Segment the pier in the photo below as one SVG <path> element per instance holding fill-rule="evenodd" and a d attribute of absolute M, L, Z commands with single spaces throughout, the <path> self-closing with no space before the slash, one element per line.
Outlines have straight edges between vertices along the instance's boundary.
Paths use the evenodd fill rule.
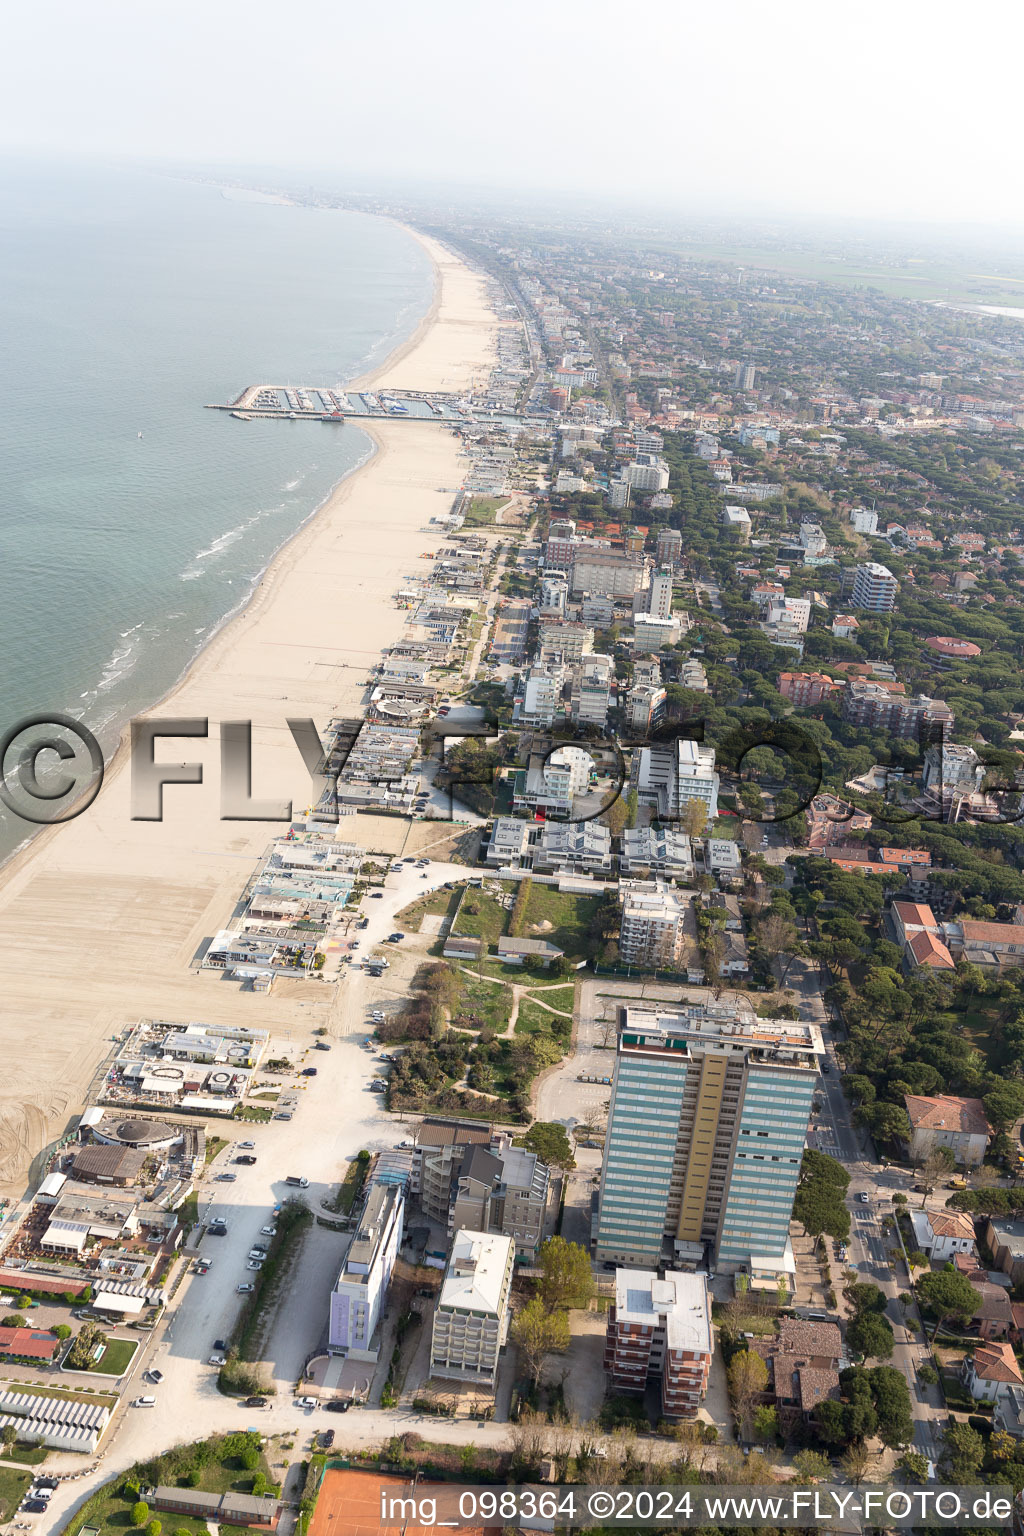
<path fill-rule="evenodd" d="M 515 420 L 508 413 L 477 405 L 471 399 L 444 391 L 383 390 L 379 391 L 346 389 L 322 385 L 283 385 L 262 383 L 248 386 L 232 402 L 208 404 L 207 409 L 227 411 L 239 419 L 310 419 L 338 423 L 348 420 L 373 420 L 433 422 L 455 427 L 491 420 Z"/>

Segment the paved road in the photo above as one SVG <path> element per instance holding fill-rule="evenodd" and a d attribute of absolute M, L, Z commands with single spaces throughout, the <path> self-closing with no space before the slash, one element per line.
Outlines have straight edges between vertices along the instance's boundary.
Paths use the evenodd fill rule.
<path fill-rule="evenodd" d="M 898 1295 L 911 1291 L 910 1279 L 901 1261 L 894 1262 L 889 1253 L 900 1246 L 896 1232 L 883 1232 L 883 1220 L 892 1213 L 892 1194 L 910 1191 L 915 1175 L 903 1169 L 883 1167 L 873 1160 L 869 1137 L 853 1125 L 851 1112 L 842 1090 L 840 1069 L 831 1037 L 826 1033 L 826 1063 L 830 1070 L 821 1077 L 823 1107 L 818 1116 L 814 1145 L 843 1162 L 852 1178 L 847 1203 L 852 1218 L 846 1265 L 831 1267 L 837 1295 L 842 1289 L 841 1268 L 853 1267 L 859 1279 L 879 1285 L 887 1297 L 886 1314 L 896 1336 L 891 1364 L 907 1378 L 915 1425 L 914 1446 L 933 1460 L 937 1457 L 946 1410 L 938 1387 L 927 1387 L 918 1380 L 917 1367 L 929 1355 L 921 1333 L 913 1334 L 906 1326 Z M 797 993 L 801 1014 L 828 1024 L 814 964 L 795 960 L 788 982 Z M 858 1198 L 867 1193 L 867 1203 Z"/>
<path fill-rule="evenodd" d="M 292 1430 L 304 1420 L 291 1405 L 291 1394 L 305 1361 L 321 1339 L 331 1289 L 348 1241 L 347 1235 L 316 1227 L 306 1237 L 299 1264 L 270 1327 L 264 1353 L 277 1393 L 271 1408 L 257 1415 L 217 1392 L 217 1370 L 206 1363 L 216 1339 L 229 1337 L 243 1302 L 236 1286 L 253 1280 L 246 1257 L 279 1202 L 298 1192 L 283 1181 L 291 1174 L 310 1180 L 304 1195 L 314 1211 L 337 1185 L 349 1160 L 361 1149 L 378 1150 L 401 1141 L 407 1131 L 384 1111 L 368 1085 L 379 1069 L 373 1053 L 362 1048 L 371 1009 L 387 995 L 388 975 L 378 981 L 356 965 L 346 966 L 338 986 L 323 985 L 323 999 L 308 1005 L 309 1038 L 294 1041 L 295 1076 L 283 1080 L 300 1098 L 293 1120 L 230 1128 L 239 1140 L 255 1141 L 256 1166 L 235 1165 L 236 1144 L 222 1151 L 210 1166 L 199 1189 L 201 1214 L 223 1216 L 229 1228 L 226 1238 L 203 1237 L 201 1252 L 213 1261 L 207 1275 L 189 1274 L 157 1331 L 144 1339 L 125 1390 L 125 1403 L 143 1392 L 157 1397 L 155 1410 L 121 1409 L 102 1446 L 103 1456 L 96 1475 L 61 1486 L 44 1517 L 20 1516 L 42 1532 L 58 1531 L 72 1507 L 103 1481 L 134 1463 L 184 1441 L 257 1422 L 264 1433 Z M 396 913 L 414 899 L 468 873 L 464 866 L 433 862 L 424 869 L 409 862 L 391 868 L 379 898 L 364 897 L 368 928 L 359 934 L 362 955 L 369 955 L 396 927 Z M 338 1444 L 367 1445 L 394 1431 L 395 1415 L 356 1410 L 343 1418 L 319 1410 L 311 1416 L 317 1427 L 335 1427 Z M 506 1426 L 445 1425 L 446 1439 L 497 1442 L 508 1433 Z M 51 1452 L 46 1471 L 80 1472 L 82 1457 Z M 162 1369 L 165 1380 L 156 1387 L 141 1380 L 143 1370 Z M 313 1049 L 317 1028 L 326 1029 L 330 1052 Z M 305 1066 L 316 1066 L 316 1078 L 299 1076 Z M 217 1182 L 217 1174 L 233 1172 L 235 1182 Z"/>

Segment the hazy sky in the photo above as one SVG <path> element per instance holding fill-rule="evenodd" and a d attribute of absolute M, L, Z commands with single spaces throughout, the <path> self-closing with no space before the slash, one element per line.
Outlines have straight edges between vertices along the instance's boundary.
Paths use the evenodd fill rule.
<path fill-rule="evenodd" d="M 44 5 L 6 5 L 0 85 L 0 149 L 274 164 L 336 182 L 381 176 L 630 194 L 678 209 L 845 214 L 1021 224 L 1017 71 L 1024 31 L 1020 6 L 983 0 L 967 10 L 946 0 L 867 0 L 843 8 L 806 0 L 652 0 L 640 5 L 594 0 L 432 0 L 281 0 L 171 0 L 48 0 Z"/>

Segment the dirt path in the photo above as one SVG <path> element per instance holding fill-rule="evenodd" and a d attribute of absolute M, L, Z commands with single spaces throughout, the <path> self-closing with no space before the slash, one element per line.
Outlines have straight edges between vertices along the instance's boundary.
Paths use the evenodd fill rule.
<path fill-rule="evenodd" d="M 508 1039 L 513 1037 L 519 1013 L 521 1001 L 525 998 L 558 1017 L 573 1019 L 573 1010 L 564 1010 L 556 1008 L 535 994 L 545 990 L 555 990 L 567 984 L 555 982 L 536 988 L 520 983 L 507 983 L 497 978 L 485 975 L 465 965 L 460 965 L 458 969 L 477 979 L 492 982 L 495 986 L 510 985 L 513 996 L 513 1003 L 508 1023 L 497 1039 Z"/>

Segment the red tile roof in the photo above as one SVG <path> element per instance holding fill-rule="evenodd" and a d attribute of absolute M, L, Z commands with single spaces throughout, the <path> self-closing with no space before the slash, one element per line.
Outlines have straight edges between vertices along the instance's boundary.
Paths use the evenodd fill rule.
<path fill-rule="evenodd" d="M 1017 1363 L 1012 1347 L 1004 1341 L 989 1343 L 976 1349 L 974 1354 L 973 1365 L 975 1375 L 989 1381 L 1006 1382 L 1018 1385 L 1024 1385 L 1024 1378 Z"/>
<path fill-rule="evenodd" d="M 937 927 L 937 922 L 931 907 L 925 904 L 897 901 L 893 903 L 893 911 L 897 913 L 904 926 Z"/>
<path fill-rule="evenodd" d="M 947 1095 L 931 1096 L 918 1096 L 906 1095 L 904 1101 L 913 1129 L 931 1129 L 952 1131 L 969 1134 L 992 1134 L 981 1100 Z"/>
<path fill-rule="evenodd" d="M 0 1354 L 50 1361 L 54 1353 L 59 1341 L 54 1333 L 10 1326 L 0 1326 Z"/>
<path fill-rule="evenodd" d="M 928 932 L 924 931 L 915 935 L 909 940 L 908 947 L 914 959 L 915 964 L 935 969 L 954 969 L 954 962 L 946 945 Z"/>

